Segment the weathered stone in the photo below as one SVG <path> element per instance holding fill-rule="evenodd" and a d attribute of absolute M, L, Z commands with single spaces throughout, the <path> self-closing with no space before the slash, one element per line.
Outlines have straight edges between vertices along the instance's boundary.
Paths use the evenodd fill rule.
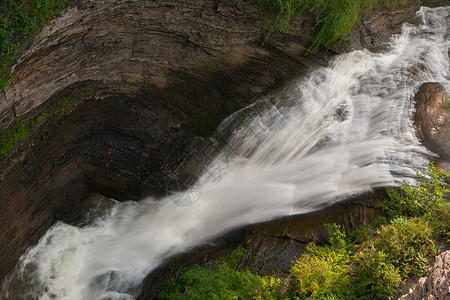
<path fill-rule="evenodd" d="M 436 257 L 436 258 L 430 269 L 424 277 L 419 278 L 415 285 L 408 290 L 407 293 L 397 298 L 400 300 L 414 300 L 418 299 L 437 300 L 450 300 L 450 251 L 447 251 Z"/>

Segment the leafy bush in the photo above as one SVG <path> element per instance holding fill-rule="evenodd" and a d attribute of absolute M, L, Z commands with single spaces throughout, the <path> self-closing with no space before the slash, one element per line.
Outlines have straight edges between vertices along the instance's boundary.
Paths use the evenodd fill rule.
<path fill-rule="evenodd" d="M 296 261 L 291 269 L 291 279 L 288 293 L 290 298 L 297 299 L 347 299 L 350 283 L 350 257 L 351 253 L 350 248 L 346 241 L 346 235 L 340 225 L 332 224 L 324 224 L 329 231 L 329 244 L 322 246 L 311 244 L 307 246 L 308 254 L 302 256 Z"/>
<path fill-rule="evenodd" d="M 394 266 L 389 260 L 387 255 L 381 250 L 377 249 L 372 245 L 361 249 L 354 257 L 353 265 L 354 279 L 351 288 L 351 292 L 356 299 L 371 299 L 375 297 L 386 299 L 390 298 L 397 291 L 399 286 L 402 282 L 402 278 L 399 269 Z"/>
<path fill-rule="evenodd" d="M 415 185 L 405 181 L 400 190 L 394 189 L 387 190 L 388 198 L 381 202 L 380 207 L 386 211 L 391 218 L 395 218 L 400 216 L 415 217 L 420 217 L 426 220 L 433 229 L 435 236 L 450 236 L 450 204 L 445 198 L 449 191 L 446 187 L 445 179 L 450 177 L 450 173 L 444 170 L 438 169 L 432 164 L 429 164 L 427 175 L 417 173 L 419 180 Z"/>
<path fill-rule="evenodd" d="M 224 260 L 220 260 L 210 267 L 206 268 L 198 265 L 186 270 L 176 279 L 171 279 L 166 289 L 159 295 L 159 299 L 203 299 L 207 300 L 212 299 L 278 299 L 280 296 L 280 287 L 281 279 L 268 276 L 261 276 L 252 273 L 247 270 L 239 271 L 235 270 L 238 262 L 245 250 L 241 248 Z"/>
<path fill-rule="evenodd" d="M 295 262 L 291 270 L 292 277 L 290 282 L 289 293 L 293 299 L 346 299 L 347 290 L 350 285 L 350 280 L 349 273 L 350 269 L 349 265 L 350 257 L 348 252 L 343 249 L 337 249 L 332 246 L 318 247 L 320 246 L 311 246 L 307 249 L 311 252 L 303 256 Z"/>
<path fill-rule="evenodd" d="M 386 259 L 400 270 L 400 275 L 404 278 L 411 274 L 421 275 L 428 265 L 427 256 L 434 254 L 436 250 L 432 238 L 432 231 L 426 222 L 418 218 L 408 219 L 405 217 L 399 217 L 393 220 L 391 224 L 381 227 L 377 233 L 377 237 L 373 242 L 374 247 L 386 254 Z"/>
<path fill-rule="evenodd" d="M 370 224 L 363 225 L 358 228 L 352 232 L 348 234 L 348 243 L 350 243 L 356 246 L 362 243 L 367 240 L 375 238 L 376 232 L 382 226 L 388 223 L 388 220 L 384 217 L 379 217 L 374 220 L 369 223 Z"/>
<path fill-rule="evenodd" d="M 417 218 L 411 219 L 404 217 L 398 217 L 389 224 L 381 226 L 377 231 L 376 237 L 372 239 L 367 239 L 360 249 L 354 256 L 352 263 L 354 276 L 351 294 L 358 299 L 371 299 L 375 297 L 386 299 L 390 298 L 397 292 L 398 288 L 405 278 L 411 274 L 422 275 L 428 264 L 427 256 L 435 253 L 435 247 L 432 239 L 432 232 L 427 223 Z"/>

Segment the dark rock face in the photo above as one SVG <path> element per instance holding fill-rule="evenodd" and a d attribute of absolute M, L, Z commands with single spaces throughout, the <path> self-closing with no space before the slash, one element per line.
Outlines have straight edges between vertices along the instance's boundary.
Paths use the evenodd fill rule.
<path fill-rule="evenodd" d="M 327 55 L 321 52 L 304 57 L 305 51 L 314 38 L 314 15 L 306 14 L 294 21 L 288 33 L 271 36 L 262 48 L 263 30 L 270 18 L 262 17 L 256 5 L 239 0 L 208 0 L 110 1 L 83 0 L 75 2 L 37 35 L 17 61 L 10 84 L 0 96 L 0 125 L 4 128 L 12 128 L 14 117 L 26 122 L 64 97 L 70 98 L 70 103 L 54 112 L 32 129 L 29 139 L 22 143 L 0 163 L 0 242 L 0 279 L 9 272 L 28 246 L 33 245 L 58 218 L 67 219 L 67 215 L 74 206 L 94 192 L 119 199 L 134 199 L 164 193 L 173 178 L 182 173 L 187 161 L 200 149 L 223 118 L 252 102 L 258 96 L 279 86 L 294 76 L 299 76 L 313 66 L 326 64 Z M 374 29 L 388 35 L 397 28 L 395 24 L 387 23 Z M 403 11 L 413 16 L 415 7 L 401 7 L 388 13 Z"/>
<path fill-rule="evenodd" d="M 416 105 L 415 124 L 417 128 L 418 135 L 421 139 L 427 148 L 436 153 L 447 160 L 450 159 L 450 98 L 443 87 L 438 83 L 426 83 L 421 86 L 415 97 Z"/>

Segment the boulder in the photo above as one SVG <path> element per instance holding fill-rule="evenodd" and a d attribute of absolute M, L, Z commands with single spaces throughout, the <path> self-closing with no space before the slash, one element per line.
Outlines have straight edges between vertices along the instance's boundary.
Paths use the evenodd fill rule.
<path fill-rule="evenodd" d="M 441 84 L 437 83 L 424 83 L 419 89 L 415 96 L 416 109 L 415 118 L 415 123 L 418 135 L 426 147 L 437 154 L 446 159 L 450 159 L 450 98 Z"/>

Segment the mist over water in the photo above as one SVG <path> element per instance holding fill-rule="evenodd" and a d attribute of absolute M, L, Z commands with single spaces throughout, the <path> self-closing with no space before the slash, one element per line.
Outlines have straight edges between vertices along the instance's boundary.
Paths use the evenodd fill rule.
<path fill-rule="evenodd" d="M 306 78 L 294 81 L 285 89 L 262 99 L 226 119 L 216 133 L 215 139 L 228 138 L 224 148 L 209 164 L 192 189 L 182 193 L 175 193 L 163 199 L 145 199 L 139 202 L 117 203 L 110 215 L 88 228 L 79 228 L 61 223 L 55 224 L 34 248 L 30 249 L 21 259 L 16 272 L 5 282 L 0 297 L 15 299 L 20 291 L 22 298 L 57 299 L 131 299 L 137 295 L 140 285 L 146 274 L 168 257 L 210 240 L 216 236 L 237 227 L 282 216 L 304 213 L 319 209 L 350 196 L 378 187 L 396 186 L 405 179 L 414 180 L 415 169 L 420 169 L 432 154 L 422 147 L 415 136 L 412 124 L 413 96 L 423 82 L 441 82 L 449 91 L 450 85 L 448 49 L 450 43 L 448 28 L 450 7 L 434 9 L 423 8 L 420 12 L 426 24 L 417 28 L 405 25 L 402 34 L 392 39 L 390 51 L 382 54 L 358 51 L 343 55 L 334 60 L 329 67 L 315 70 Z M 13 283 L 18 281 L 22 283 L 19 290 Z"/>

